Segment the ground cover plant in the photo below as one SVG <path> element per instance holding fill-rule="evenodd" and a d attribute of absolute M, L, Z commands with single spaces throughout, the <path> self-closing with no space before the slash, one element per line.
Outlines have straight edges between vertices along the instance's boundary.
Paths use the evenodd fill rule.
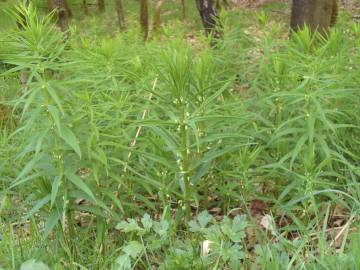
<path fill-rule="evenodd" d="M 138 22 L 138 8 L 144 1 L 124 1 L 126 28 L 120 32 L 115 10 L 120 2 L 106 3 L 104 12 L 94 3 L 69 1 L 72 17 L 66 30 L 59 24 L 59 9 L 48 12 L 44 1 L 35 1 L 28 4 L 0 3 L 0 182 L 0 269 L 302 269 L 360 269 L 360 235 L 359 230 L 360 178 L 360 106 L 360 26 L 356 19 L 356 4 L 341 7 L 337 25 L 319 33 L 307 27 L 289 32 L 290 4 L 283 0 L 261 5 L 256 1 L 249 5 L 236 5 L 231 2 L 217 10 L 216 18 L 203 35 L 204 13 L 200 18 L 195 6 L 185 1 L 184 11 L 181 2 L 147 3 L 151 8 L 148 17 L 161 10 L 161 23 L 151 30 L 144 41 L 144 25 Z M 84 15 L 83 4 L 89 9 Z"/>

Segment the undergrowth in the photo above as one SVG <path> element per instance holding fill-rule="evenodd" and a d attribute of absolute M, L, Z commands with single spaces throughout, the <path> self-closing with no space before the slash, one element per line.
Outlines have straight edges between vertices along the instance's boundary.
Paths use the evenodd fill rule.
<path fill-rule="evenodd" d="M 3 33 L 0 54 L 1 65 L 0 130 L 1 221 L 0 226 L 0 267 L 7 269 L 342 269 L 360 269 L 360 239 L 358 219 L 360 206 L 359 128 L 360 118 L 359 26 L 343 14 L 338 26 L 325 38 L 304 29 L 288 38 L 287 27 L 281 20 L 274 21 L 269 12 L 223 11 L 224 39 L 211 49 L 201 32 L 195 32 L 191 41 L 186 35 L 186 27 L 170 21 L 144 45 L 135 27 L 113 37 L 85 35 L 80 27 L 85 23 L 94 23 L 88 32 L 99 30 L 98 18 L 73 22 L 68 33 L 61 33 L 54 25 L 52 16 L 39 16 L 34 7 L 19 6 L 8 13 L 15 20 L 20 12 L 26 19 L 23 31 L 13 28 Z M 245 15 L 245 20 L 236 24 L 239 14 Z"/>

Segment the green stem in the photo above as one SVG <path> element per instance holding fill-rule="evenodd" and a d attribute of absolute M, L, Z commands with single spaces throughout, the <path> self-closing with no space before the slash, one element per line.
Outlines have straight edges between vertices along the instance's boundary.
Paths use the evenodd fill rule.
<path fill-rule="evenodd" d="M 213 269 L 213 270 L 217 270 L 219 266 L 221 255 L 223 248 L 223 241 L 221 240 L 220 250 L 219 253 L 218 257 L 216 261 L 216 263 Z"/>
<path fill-rule="evenodd" d="M 185 215 L 185 220 L 188 221 L 190 217 L 190 213 L 191 193 L 191 188 L 189 172 L 189 160 L 188 145 L 188 141 L 187 124 L 185 120 L 186 118 L 186 112 L 185 105 L 183 105 L 182 110 L 182 117 L 180 125 L 180 128 L 182 144 L 181 154 L 182 158 L 182 171 L 184 183 L 184 193 Z"/>
<path fill-rule="evenodd" d="M 75 245 L 73 244 L 73 240 L 75 235 L 72 224 L 72 217 L 71 212 L 68 208 L 69 203 L 68 198 L 69 198 L 68 194 L 67 181 L 66 177 L 63 177 L 64 173 L 64 163 L 61 148 L 59 141 L 59 136 L 55 130 L 52 130 L 52 132 L 54 143 L 54 149 L 55 157 L 59 173 L 62 177 L 64 182 L 64 186 L 63 209 L 63 219 L 64 223 L 62 225 L 62 231 L 64 238 L 67 241 L 73 256 L 76 256 Z M 43 91 L 46 98 L 47 106 L 50 106 L 52 103 L 51 98 L 48 92 L 45 87 Z M 49 122 L 52 126 L 56 126 L 49 112 L 47 112 L 47 117 Z M 68 229 L 66 234 L 65 220 L 67 220 Z M 44 79 L 45 82 L 45 78 Z"/>
<path fill-rule="evenodd" d="M 208 200 L 209 194 L 209 185 L 208 183 L 210 179 L 205 179 L 204 197 L 204 208 L 207 209 L 208 209 L 209 205 L 209 198 Z"/>
<path fill-rule="evenodd" d="M 143 246 L 145 257 L 149 268 L 147 269 L 151 269 L 151 264 L 148 256 L 147 249 L 146 247 L 142 236 L 140 236 L 141 241 Z"/>

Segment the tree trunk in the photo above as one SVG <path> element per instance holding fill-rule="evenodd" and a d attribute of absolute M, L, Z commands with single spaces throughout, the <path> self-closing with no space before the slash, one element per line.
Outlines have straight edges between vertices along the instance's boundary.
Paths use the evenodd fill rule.
<path fill-rule="evenodd" d="M 148 0 L 140 0 L 140 23 L 142 31 L 144 35 L 144 40 L 146 40 L 148 39 L 149 31 L 149 23 L 148 6 Z"/>
<path fill-rule="evenodd" d="M 228 1 L 227 0 L 223 0 L 223 4 L 225 9 L 229 9 L 230 7 L 230 5 Z"/>
<path fill-rule="evenodd" d="M 221 11 L 221 0 L 216 0 L 216 9 L 219 14 Z"/>
<path fill-rule="evenodd" d="M 68 18 L 72 18 L 73 16 L 73 14 L 71 10 L 67 1 L 68 0 L 63 0 L 65 9 L 67 13 Z"/>
<path fill-rule="evenodd" d="M 66 31 L 68 28 L 68 13 L 67 13 L 64 0 L 54 0 L 54 4 L 57 9 L 58 24 L 61 30 L 62 31 Z"/>
<path fill-rule="evenodd" d="M 214 0 L 196 0 L 197 8 L 199 12 L 205 31 L 206 35 L 210 35 L 211 34 L 216 38 L 220 38 L 221 36 L 221 32 L 217 29 L 216 28 L 217 24 L 218 16 L 215 3 Z"/>
<path fill-rule="evenodd" d="M 125 18 L 123 5 L 122 0 L 115 0 L 117 14 L 119 23 L 119 27 L 121 32 L 125 31 L 126 27 L 125 26 Z"/>
<path fill-rule="evenodd" d="M 48 12 L 52 12 L 55 8 L 53 0 L 47 0 L 47 4 Z"/>
<path fill-rule="evenodd" d="M 83 0 L 83 9 L 84 13 L 86 16 L 89 15 L 88 4 L 87 5 L 87 0 Z"/>
<path fill-rule="evenodd" d="M 184 20 L 186 17 L 186 5 L 185 0 L 181 0 L 182 10 L 182 19 Z"/>
<path fill-rule="evenodd" d="M 154 18 L 153 26 L 153 30 L 156 31 L 160 28 L 161 22 L 161 7 L 164 2 L 164 0 L 158 0 L 158 2 L 156 4 Z"/>
<path fill-rule="evenodd" d="M 338 5 L 337 0 L 293 0 L 292 6 L 291 21 L 291 28 L 294 32 L 304 27 L 306 24 L 310 29 L 313 32 L 317 30 L 322 34 L 326 34 L 331 26 L 335 24 L 337 16 L 338 9 Z"/>
<path fill-rule="evenodd" d="M 339 8 L 339 4 L 337 0 L 333 0 L 333 3 L 332 14 L 330 26 L 335 26 L 335 25 L 337 21 L 338 14 Z"/>
<path fill-rule="evenodd" d="M 100 12 L 104 12 L 105 10 L 105 0 L 98 0 L 98 8 Z"/>
<path fill-rule="evenodd" d="M 68 18 L 70 18 L 74 15 L 73 14 L 71 10 L 67 1 L 68 0 L 62 0 L 63 3 L 59 6 L 57 2 L 56 1 L 58 0 L 47 0 L 47 7 L 49 12 L 51 12 L 55 9 L 60 7 L 60 6 L 65 10 L 67 19 Z"/>

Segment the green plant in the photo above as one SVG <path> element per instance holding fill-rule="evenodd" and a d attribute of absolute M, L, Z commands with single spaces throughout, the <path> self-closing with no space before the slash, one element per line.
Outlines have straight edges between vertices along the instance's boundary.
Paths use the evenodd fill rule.
<path fill-rule="evenodd" d="M 267 16 L 268 15 L 264 12 L 266 11 L 262 11 L 257 14 L 258 21 L 261 27 L 264 27 L 268 19 Z"/>
<path fill-rule="evenodd" d="M 196 219 L 189 222 L 190 234 L 187 239 L 183 240 L 177 239 L 174 231 L 173 222 L 166 220 L 165 214 L 160 222 L 155 221 L 146 213 L 139 222 L 133 219 L 129 219 L 118 224 L 116 228 L 122 232 L 127 234 L 129 241 L 121 248 L 122 254 L 116 260 L 114 269 L 131 269 L 140 265 L 149 269 L 155 265 L 159 265 L 159 269 L 207 269 L 211 267 L 214 269 L 223 269 L 223 267 L 228 266 L 232 269 L 241 269 L 241 260 L 245 258 L 245 253 L 242 243 L 245 237 L 245 228 L 247 224 L 244 216 L 237 216 L 232 220 L 226 217 L 220 223 L 214 223 L 214 218 L 205 211 L 197 215 Z M 163 258 L 160 254 L 164 254 Z"/>
<path fill-rule="evenodd" d="M 16 130 L 12 136 L 23 136 L 23 150 L 19 153 L 17 158 L 18 162 L 26 162 L 22 170 L 11 184 L 9 189 L 18 188 L 30 183 L 32 188 L 37 187 L 36 191 L 32 193 L 27 200 L 32 202 L 32 207 L 28 212 L 25 219 L 31 218 L 34 214 L 40 211 L 45 215 L 44 238 L 48 237 L 53 228 L 58 227 L 57 231 L 72 250 L 68 255 L 72 257 L 75 247 L 73 243 L 75 233 L 71 225 L 73 217 L 72 211 L 75 204 L 75 199 L 82 197 L 98 205 L 102 205 L 95 197 L 92 191 L 77 172 L 82 156 L 80 143 L 72 129 L 75 118 L 69 114 L 71 95 L 68 90 L 68 83 L 61 80 L 64 63 L 62 56 L 65 52 L 66 45 L 65 36 L 51 26 L 51 17 L 49 16 L 39 19 L 31 4 L 28 8 L 22 6 L 18 7 L 16 14 L 20 14 L 25 18 L 24 29 L 17 30 L 7 37 L 11 50 L 2 56 L 5 62 L 14 66 L 7 73 L 16 72 L 20 70 L 28 70 L 29 74 L 24 92 L 14 103 L 14 111 L 21 110 L 21 121 L 23 125 Z"/>
<path fill-rule="evenodd" d="M 21 6 L 9 12 L 9 23 L 1 24 L 0 74 L 0 268 L 43 267 L 54 269 L 302 269 L 358 269 L 358 217 L 360 202 L 359 171 L 359 78 L 358 29 L 350 16 L 342 15 L 338 25 L 324 38 L 305 29 L 293 34 L 290 40 L 285 4 L 270 4 L 262 9 L 231 9 L 222 12 L 223 36 L 213 49 L 194 22 L 198 15 L 195 8 L 184 22 L 178 20 L 177 3 L 164 3 L 163 29 L 144 45 L 138 34 L 137 2 L 126 4 L 128 31 L 118 34 L 111 7 L 101 16 L 79 17 L 75 3 L 70 1 L 75 15 L 65 36 L 55 26 L 52 18 L 39 9 L 44 1 L 36 1 L 28 8 Z M 12 22 L 24 17 L 24 27 L 20 31 Z M 0 2 L 0 21 L 3 22 L 2 8 L 12 4 Z"/>

